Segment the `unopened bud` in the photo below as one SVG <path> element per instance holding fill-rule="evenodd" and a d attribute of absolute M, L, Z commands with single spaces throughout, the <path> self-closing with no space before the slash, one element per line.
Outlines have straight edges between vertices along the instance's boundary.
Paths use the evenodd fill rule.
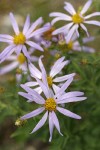
<path fill-rule="evenodd" d="M 17 126 L 21 126 L 24 125 L 27 121 L 28 120 L 23 120 L 17 119 L 15 122 L 16 127 Z"/>

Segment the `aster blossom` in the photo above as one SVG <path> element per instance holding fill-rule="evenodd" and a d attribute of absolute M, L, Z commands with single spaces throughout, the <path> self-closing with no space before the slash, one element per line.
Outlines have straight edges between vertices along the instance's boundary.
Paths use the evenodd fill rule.
<path fill-rule="evenodd" d="M 60 126 L 59 121 L 56 114 L 57 111 L 66 116 L 76 119 L 80 119 L 82 118 L 78 115 L 58 105 L 62 104 L 66 104 L 65 103 L 81 101 L 86 99 L 86 97 L 81 97 L 85 94 L 82 92 L 76 91 L 65 93 L 65 91 L 69 85 L 70 85 L 73 80 L 73 78 L 70 78 L 69 80 L 64 83 L 60 89 L 55 90 L 55 94 L 50 88 L 49 90 L 48 84 L 43 84 L 45 83 L 38 79 L 37 80 L 37 81 L 41 87 L 44 94 L 45 98 L 40 95 L 35 91 L 29 87 L 28 87 L 25 85 L 21 85 L 21 87 L 28 93 L 23 92 L 19 92 L 19 95 L 21 95 L 25 97 L 28 101 L 29 102 L 34 102 L 42 106 L 25 115 L 20 118 L 20 120 L 25 120 L 36 116 L 42 113 L 42 112 L 46 112 L 45 113 L 42 118 L 35 127 L 31 133 L 33 133 L 35 132 L 42 127 L 45 123 L 48 117 L 49 123 L 49 127 L 50 135 L 49 142 L 51 142 L 52 138 L 53 131 L 54 127 L 54 125 L 60 134 L 61 135 L 63 135 L 60 130 Z M 45 79 L 46 81 L 46 78 Z"/>
<path fill-rule="evenodd" d="M 24 53 L 20 53 L 17 57 L 15 56 L 17 55 L 13 54 L 6 59 L 6 60 L 8 64 L 3 66 L 3 67 L 0 68 L 0 75 L 6 74 L 7 73 L 13 70 L 18 68 L 20 71 L 26 72 L 27 71 L 27 67 L 26 58 L 23 54 Z"/>
<path fill-rule="evenodd" d="M 3 75 L 15 69 L 19 69 L 21 72 L 21 69 L 23 73 L 27 73 L 28 71 L 28 64 L 27 66 L 28 61 L 26 57 L 25 57 L 23 53 L 20 53 L 17 57 L 16 54 L 13 54 L 6 59 L 6 60 L 8 64 L 6 65 L 2 65 L 4 66 L 0 67 L 0 75 Z M 33 51 L 33 47 L 31 51 L 29 48 L 30 59 L 31 57 L 31 62 L 35 62 L 38 61 L 39 58 L 35 56 L 32 56 Z"/>
<path fill-rule="evenodd" d="M 27 50 L 27 49 L 26 45 L 30 45 L 29 46 L 41 51 L 43 51 L 43 48 L 38 44 L 32 41 L 31 38 L 37 36 L 35 35 L 40 35 L 44 32 L 48 30 L 48 27 L 45 27 L 47 26 L 37 29 L 36 28 L 43 23 L 42 17 L 41 17 L 34 22 L 35 23 L 30 24 L 30 16 L 28 15 L 25 22 L 23 29 L 22 33 L 21 31 L 20 33 L 18 25 L 15 19 L 13 14 L 11 12 L 10 14 L 10 18 L 13 29 L 15 33 L 15 35 L 13 36 L 5 34 L 0 34 L 0 42 L 5 42 L 9 44 L 10 45 L 6 47 L 0 55 L 0 63 L 1 63 L 7 58 L 14 52 L 16 52 L 17 56 L 21 51 L 29 60 L 30 58 L 30 56 Z"/>
<path fill-rule="evenodd" d="M 22 78 L 23 73 L 24 75 L 27 74 L 27 80 L 29 81 L 31 78 L 29 74 L 28 73 L 28 60 L 24 55 L 23 53 L 20 53 L 17 57 L 16 54 L 13 54 L 6 59 L 6 63 L 8 64 L 4 65 L 2 63 L 2 67 L 0 67 L 0 75 L 3 75 L 8 73 L 12 71 L 13 70 L 15 70 L 16 75 L 16 79 L 19 84 Z M 30 55 L 31 61 L 32 62 L 37 62 L 39 58 L 36 56 L 34 56 L 32 55 L 35 50 L 34 48 L 29 48 L 28 51 Z"/>
<path fill-rule="evenodd" d="M 85 45 L 88 43 L 93 41 L 94 39 L 94 37 L 86 37 L 81 39 L 81 41 L 83 45 L 81 46 L 79 42 L 76 34 L 73 35 L 69 42 L 66 42 L 67 36 L 66 38 L 66 34 L 65 37 L 63 33 L 61 33 L 61 35 L 60 33 L 58 37 L 59 37 L 58 43 L 61 48 L 62 46 L 62 48 L 65 52 L 69 51 L 67 52 L 78 51 L 80 52 L 81 51 L 92 53 L 96 52 L 95 51 L 95 49 L 91 47 Z"/>
<path fill-rule="evenodd" d="M 90 19 L 92 17 L 96 16 L 100 16 L 100 12 L 96 12 L 89 15 L 84 16 L 86 15 L 85 14 L 89 8 L 92 3 L 92 0 L 88 0 L 84 6 L 83 7 L 81 11 L 76 12 L 72 5 L 69 2 L 65 2 L 65 4 L 64 9 L 71 15 L 63 14 L 65 13 L 56 12 L 50 13 L 50 17 L 55 17 L 52 21 L 51 23 L 52 25 L 56 23 L 58 21 L 63 20 L 69 22 L 68 24 L 54 31 L 53 34 L 54 35 L 59 34 L 57 33 L 67 32 L 67 42 L 69 42 L 71 38 L 74 33 L 75 32 L 76 32 L 78 37 L 79 37 L 79 33 L 78 30 L 80 26 L 86 33 L 88 37 L 89 35 L 88 31 L 85 25 L 83 24 L 90 24 L 98 26 L 100 26 L 100 22 L 95 20 L 87 20 Z"/>
<path fill-rule="evenodd" d="M 36 79 L 37 78 L 43 80 L 45 82 L 44 76 L 46 76 L 46 77 L 49 87 L 54 89 L 55 88 L 55 84 L 64 82 L 70 78 L 75 76 L 75 73 L 72 73 L 67 75 L 56 77 L 56 75 L 58 75 L 64 67 L 66 65 L 69 63 L 69 60 L 65 60 L 64 61 L 65 57 L 62 57 L 57 60 L 51 68 L 50 72 L 51 73 L 47 74 L 41 59 L 44 57 L 42 55 L 39 59 L 38 64 L 39 62 L 39 68 L 41 69 L 36 68 L 32 63 L 29 63 L 29 70 L 32 77 Z M 42 91 L 42 90 L 37 81 L 32 81 L 25 83 L 25 85 L 30 87 L 34 87 L 34 91 L 35 90 L 39 93 L 43 92 Z"/>

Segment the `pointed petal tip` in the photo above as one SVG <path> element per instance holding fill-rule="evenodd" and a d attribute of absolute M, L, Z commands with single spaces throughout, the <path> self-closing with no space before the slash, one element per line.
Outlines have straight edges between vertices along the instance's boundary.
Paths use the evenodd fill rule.
<path fill-rule="evenodd" d="M 52 138 L 51 136 L 49 139 L 49 142 L 51 142 Z"/>
<path fill-rule="evenodd" d="M 41 46 L 41 49 L 38 49 L 43 52 L 44 50 Z"/>
<path fill-rule="evenodd" d="M 86 97 L 82 98 L 85 100 L 88 98 Z M 83 91 L 83 93 L 84 93 L 84 92 Z"/>
<path fill-rule="evenodd" d="M 21 88 L 23 85 L 24 84 L 20 84 Z"/>
<path fill-rule="evenodd" d="M 63 136 L 63 135 L 60 131 L 60 135 Z"/>
<path fill-rule="evenodd" d="M 27 100 L 28 103 L 33 102 L 31 100 Z"/>
<path fill-rule="evenodd" d="M 51 14 L 50 12 L 49 17 L 52 17 L 52 13 Z"/>
<path fill-rule="evenodd" d="M 40 19 L 40 24 L 43 24 L 44 20 L 43 21 L 43 17 L 38 18 Z"/>
<path fill-rule="evenodd" d="M 73 73 L 73 76 L 77 75 L 75 74 L 77 73 Z"/>
<path fill-rule="evenodd" d="M 91 5 L 93 1 L 94 0 L 88 0 L 83 7 L 83 10 L 82 8 L 81 13 L 82 15 L 85 14 Z"/>
<path fill-rule="evenodd" d="M 65 57 L 65 56 L 60 57 L 63 58 L 64 61 Z M 59 59 L 60 59 L 60 58 L 59 57 Z"/>
<path fill-rule="evenodd" d="M 66 61 L 66 65 L 70 63 L 70 60 L 66 60 L 65 63 Z"/>
<path fill-rule="evenodd" d="M 54 30 L 52 33 L 52 35 L 56 35 Z M 53 23 L 51 22 L 52 27 L 53 25 Z"/>
<path fill-rule="evenodd" d="M 21 92 L 18 92 L 19 96 Z"/>
<path fill-rule="evenodd" d="M 11 18 L 13 17 L 14 19 L 14 15 L 11 11 L 9 14 L 10 19 Z"/>
<path fill-rule="evenodd" d="M 23 89 L 24 85 L 25 84 L 20 84 L 20 88 L 21 86 Z"/>
<path fill-rule="evenodd" d="M 34 133 L 33 132 L 33 131 L 29 133 L 30 134 Z"/>
<path fill-rule="evenodd" d="M 10 11 L 9 15 L 13 15 L 12 11 L 11 13 Z"/>
<path fill-rule="evenodd" d="M 83 118 L 80 116 L 79 116 L 75 119 L 79 119 L 79 120 Z"/>
<path fill-rule="evenodd" d="M 41 54 L 40 59 L 44 58 L 43 54 L 42 56 Z"/>
<path fill-rule="evenodd" d="M 43 22 L 43 17 L 41 17 L 40 18 Z"/>

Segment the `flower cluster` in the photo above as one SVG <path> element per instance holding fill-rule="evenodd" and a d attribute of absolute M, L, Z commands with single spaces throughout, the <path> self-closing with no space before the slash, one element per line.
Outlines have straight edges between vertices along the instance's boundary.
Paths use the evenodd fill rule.
<path fill-rule="evenodd" d="M 46 23 L 41 27 L 43 21 L 42 17 L 38 18 L 35 22 L 31 23 L 29 14 L 27 17 L 22 31 L 20 31 L 17 23 L 12 13 L 10 13 L 10 18 L 12 26 L 14 31 L 14 35 L 0 34 L 0 42 L 4 42 L 9 45 L 0 53 L 0 63 L 4 62 L 5 60 L 10 63 L 0 68 L 0 75 L 4 75 L 4 74 L 9 72 L 14 69 L 16 69 L 17 81 L 21 81 L 22 73 L 26 74 L 29 72 L 30 80 L 32 80 L 20 85 L 26 91 L 17 93 L 27 99 L 27 102 L 34 102 L 33 105 L 38 104 L 38 108 L 27 114 L 23 116 L 18 120 L 16 124 L 20 124 L 19 122 L 36 116 L 44 112 L 44 114 L 42 118 L 35 127 L 31 133 L 33 133 L 39 129 L 44 125 L 48 118 L 49 129 L 50 135 L 49 141 L 51 142 L 54 126 L 62 136 L 63 135 L 60 130 L 60 126 L 59 121 L 57 117 L 59 111 L 63 115 L 76 119 L 81 119 L 80 116 L 66 109 L 66 103 L 81 101 L 87 98 L 83 96 L 85 92 L 76 91 L 72 91 L 68 92 L 67 90 L 74 78 L 75 74 L 76 73 L 66 74 L 63 73 L 63 68 L 70 63 L 70 60 L 65 60 L 64 56 L 57 59 L 50 69 L 49 74 L 46 70 L 43 64 L 42 60 L 43 56 L 37 57 L 32 55 L 35 50 L 43 51 L 50 48 L 52 55 L 59 50 L 62 54 L 61 47 L 67 49 L 66 53 L 70 55 L 69 51 L 81 51 L 93 53 L 96 51 L 94 49 L 85 45 L 87 43 L 94 40 L 94 37 L 90 37 L 87 29 L 84 24 L 91 24 L 95 25 L 100 26 L 100 22 L 95 20 L 87 20 L 95 16 L 100 16 L 100 12 L 96 12 L 89 15 L 85 15 L 89 8 L 92 3 L 92 0 L 88 0 L 81 10 L 79 10 L 76 12 L 72 5 L 68 2 L 65 3 L 64 9 L 71 15 L 63 14 L 65 13 L 56 12 L 50 13 L 49 17 L 55 17 L 50 23 Z M 62 20 L 71 23 L 68 23 L 62 27 L 57 29 L 53 26 L 56 22 Z M 81 36 L 81 29 L 85 31 L 88 37 Z M 39 68 L 37 68 L 33 62 L 38 62 Z M 21 74 L 20 79 L 18 78 Z"/>
<path fill-rule="evenodd" d="M 25 84 L 22 84 L 21 87 L 27 92 L 19 92 L 19 96 L 20 95 L 24 97 L 29 101 L 26 102 L 34 102 L 38 104 L 39 104 L 39 108 L 25 115 L 20 118 L 21 120 L 25 120 L 31 118 L 40 114 L 44 111 L 45 113 L 42 118 L 38 123 L 31 133 L 33 133 L 43 126 L 48 118 L 49 118 L 49 126 L 50 136 L 49 141 L 51 141 L 54 127 L 55 126 L 58 131 L 61 135 L 63 135 L 60 130 L 60 125 L 57 117 L 56 112 L 57 111 L 61 113 L 66 116 L 77 119 L 81 119 L 81 117 L 64 108 L 62 104 L 65 104 L 70 102 L 74 102 L 81 101 L 86 99 L 86 97 L 83 97 L 84 93 L 79 91 L 66 92 L 65 90 L 66 90 L 73 80 L 75 73 L 59 77 L 56 77 L 54 80 L 54 76 L 58 74 L 61 70 L 68 62 L 69 61 L 63 61 L 64 59 L 64 57 L 61 58 L 56 61 L 54 65 L 53 64 L 49 77 L 46 73 L 46 71 L 43 64 L 41 60 L 42 57 L 40 57 L 39 62 L 40 72 L 34 65 L 30 64 L 29 65 L 30 70 L 32 77 L 36 78 L 36 82 L 29 82 Z M 29 87 L 31 86 L 36 86 L 38 85 L 39 87 L 33 89 Z M 40 94 L 42 91 L 44 95 L 44 97 L 43 98 Z M 58 85 L 56 84 L 60 82 L 65 82 L 60 85 L 59 83 Z"/>

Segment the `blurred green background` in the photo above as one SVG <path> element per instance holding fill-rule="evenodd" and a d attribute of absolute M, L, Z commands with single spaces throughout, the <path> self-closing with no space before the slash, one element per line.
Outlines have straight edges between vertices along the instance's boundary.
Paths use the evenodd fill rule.
<path fill-rule="evenodd" d="M 48 16 L 49 13 L 55 11 L 66 12 L 63 10 L 64 2 L 66 0 L 0 0 L 0 33 L 4 33 L 6 34 L 13 33 L 12 28 L 9 17 L 9 12 L 13 12 L 20 27 L 22 27 L 25 20 L 27 14 L 30 14 L 31 18 L 31 21 L 35 21 L 38 17 L 42 16 L 43 17 L 45 22 L 47 22 L 51 20 Z M 100 117 L 100 100 L 98 95 L 94 95 L 95 99 L 95 102 L 92 98 L 91 94 L 90 93 L 91 103 L 91 104 L 86 103 L 86 109 L 86 113 L 90 112 L 89 117 L 89 122 L 85 123 L 83 127 L 82 131 L 80 131 L 80 135 L 75 137 L 77 138 L 75 140 L 77 145 L 79 141 L 79 143 L 87 145 L 85 146 L 80 145 L 78 146 L 74 145 L 74 136 L 71 138 L 73 138 L 71 143 L 69 143 L 69 147 L 73 147 L 69 149 L 67 149 L 67 143 L 65 149 L 64 147 L 63 150 L 95 150 L 100 150 L 100 146 L 99 142 L 100 138 L 100 127 L 99 123 Z M 12 117 L 5 117 L 3 118 L 2 110 L 1 109 L 0 112 L 0 150 L 48 150 L 49 144 L 50 143 L 42 142 L 36 139 L 32 140 L 32 138 L 23 142 L 20 142 L 20 138 L 19 141 L 17 138 L 17 140 L 11 137 L 12 133 L 16 130 L 16 128 L 14 124 L 14 119 L 16 119 L 11 116 Z M 93 46 L 99 53 L 100 45 L 99 47 L 100 37 L 100 31 L 94 30 L 98 27 L 93 27 L 89 28 L 90 33 L 93 37 L 93 35 L 97 35 L 96 40 L 90 44 Z M 72 3 L 75 7 L 76 8 L 86 2 L 86 0 L 67 0 Z M 93 3 L 92 8 L 93 6 L 92 10 L 96 11 L 100 11 L 100 0 L 94 0 Z M 0 79 L 0 85 L 5 84 L 6 86 L 5 77 L 5 76 L 1 78 Z M 95 62 L 97 57 L 89 57 L 91 63 L 93 59 Z M 2 51 L 3 46 L 6 46 L 0 43 L 0 51 Z M 94 76 L 100 72 L 98 68 L 100 67 L 96 66 L 98 71 L 98 72 L 92 73 L 95 75 Z M 85 103 L 85 102 L 80 105 L 84 111 Z M 50 149 L 53 150 L 58 150 L 58 148 L 56 149 L 56 145 L 55 148 L 53 147 Z M 93 72 L 93 66 L 94 67 L 95 67 L 95 63 L 91 68 Z M 7 88 L 5 89 L 9 88 L 9 85 L 5 87 Z M 94 106 L 91 110 L 90 106 Z M 85 135 L 83 139 L 83 131 Z M 11 85 L 13 90 L 13 84 L 10 84 Z M 96 88 L 100 87 L 97 84 Z M 7 107 L 4 104 L 3 108 Z M 60 146 L 59 150 L 63 149 Z M 90 71 L 87 73 L 91 75 Z M 13 112 L 15 110 L 11 110 L 13 114 Z M 81 139 L 79 139 L 79 136 L 81 136 Z M 57 144 L 57 141 L 55 141 L 55 144 Z M 82 83 L 85 87 L 85 82 L 84 84 Z M 65 144 L 67 142 L 64 140 Z M 85 118 L 88 119 L 88 116 Z M 88 69 L 88 66 L 87 68 L 84 69 Z M 63 139 L 62 140 L 61 142 L 63 142 Z M 100 81 L 99 79 L 98 82 Z M 7 97 L 6 100 L 7 102 Z M 91 112 L 94 111 L 93 113 Z M 97 143 L 97 148 L 96 146 Z"/>

